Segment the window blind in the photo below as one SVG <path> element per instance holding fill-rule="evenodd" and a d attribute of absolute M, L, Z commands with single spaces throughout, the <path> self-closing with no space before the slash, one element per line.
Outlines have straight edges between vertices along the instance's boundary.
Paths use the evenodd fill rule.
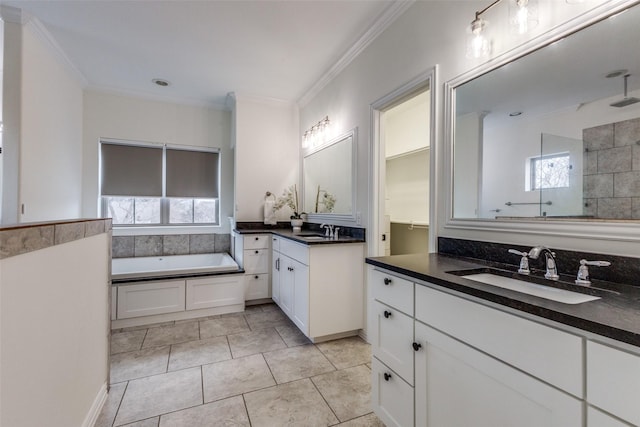
<path fill-rule="evenodd" d="M 106 196 L 135 196 L 162 197 L 162 163 L 163 151 L 162 147 L 147 147 L 113 144 L 101 142 L 101 195 Z"/>
<path fill-rule="evenodd" d="M 218 177 L 219 153 L 215 152 L 206 152 L 183 150 L 167 148 L 166 153 L 166 197 L 175 197 L 210 198 L 218 198 Z"/>

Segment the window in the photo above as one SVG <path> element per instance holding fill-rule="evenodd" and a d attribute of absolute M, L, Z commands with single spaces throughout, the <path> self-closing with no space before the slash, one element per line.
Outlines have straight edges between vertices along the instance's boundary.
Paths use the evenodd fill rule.
<path fill-rule="evenodd" d="M 219 152 L 196 150 L 158 145 L 137 145 L 119 142 L 101 141 L 100 154 L 100 176 L 101 208 L 103 216 L 111 217 L 114 225 L 156 225 L 219 224 Z"/>
<path fill-rule="evenodd" d="M 570 163 L 570 158 L 569 153 L 559 153 L 548 155 L 530 158 L 530 191 L 538 190 L 569 187 L 569 173 L 572 167 Z"/>

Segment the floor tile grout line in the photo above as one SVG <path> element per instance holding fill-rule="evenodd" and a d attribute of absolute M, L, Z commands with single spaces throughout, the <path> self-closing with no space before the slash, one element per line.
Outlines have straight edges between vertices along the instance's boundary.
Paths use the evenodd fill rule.
<path fill-rule="evenodd" d="M 251 417 L 250 416 L 247 405 L 245 397 L 245 393 L 242 393 L 241 395 L 243 402 L 245 410 L 246 416 L 247 414 L 247 419 L 249 422 L 249 426 L 251 427 L 252 425 Z"/>
<path fill-rule="evenodd" d="M 338 421 L 338 423 L 333 425 L 341 424 L 340 423 L 342 422 L 333 409 L 327 400 L 318 387 L 313 380 L 311 376 L 308 379 L 321 397 L 327 406 L 331 411 L 335 417 Z"/>

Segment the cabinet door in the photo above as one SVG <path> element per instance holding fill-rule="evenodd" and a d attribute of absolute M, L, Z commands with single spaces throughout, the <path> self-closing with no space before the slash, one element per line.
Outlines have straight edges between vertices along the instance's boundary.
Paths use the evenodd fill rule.
<path fill-rule="evenodd" d="M 374 321 L 372 328 L 372 354 L 379 359 L 401 376 L 409 383 L 413 385 L 414 378 L 413 341 L 413 319 L 394 308 L 389 307 L 375 300 L 371 306 L 373 311 Z"/>
<path fill-rule="evenodd" d="M 117 317 L 120 319 L 151 315 L 176 312 L 185 310 L 185 280 L 177 280 L 179 281 L 155 282 L 132 285 L 122 285 L 118 287 Z"/>
<path fill-rule="evenodd" d="M 293 312 L 294 290 L 294 283 L 295 277 L 292 270 L 291 261 L 288 257 L 281 255 L 280 258 L 281 259 L 279 280 L 280 290 L 279 306 L 288 317 L 291 318 Z"/>
<path fill-rule="evenodd" d="M 273 301 L 280 306 L 280 277 L 281 261 L 281 257 L 280 253 L 274 250 L 272 253 L 271 286 L 271 292 Z"/>
<path fill-rule="evenodd" d="M 309 267 L 295 260 L 290 260 L 290 264 L 294 278 L 294 294 L 292 310 L 292 320 L 304 334 L 309 335 Z"/>
<path fill-rule="evenodd" d="M 383 422 L 388 427 L 410 427 L 414 425 L 414 389 L 399 376 L 380 361 L 374 357 L 372 360 L 372 408 L 376 414 Z M 425 425 L 416 424 L 421 427 Z"/>
<path fill-rule="evenodd" d="M 634 425 L 640 425 L 640 407 L 639 403 L 640 389 L 640 356 L 592 341 L 587 341 L 587 401 L 592 405 L 602 409 Z"/>
<path fill-rule="evenodd" d="M 415 339 L 423 346 L 415 353 L 415 393 L 416 425 L 434 427 L 480 426 L 557 427 L 578 427 L 583 425 L 582 402 L 571 396 L 427 326 L 415 321 Z M 547 364 L 551 361 L 540 361 Z"/>
<path fill-rule="evenodd" d="M 190 310 L 240 304 L 244 304 L 244 293 L 243 282 L 244 276 L 240 275 L 230 275 L 228 276 L 210 277 L 199 279 L 188 279 L 186 282 L 186 309 Z"/>

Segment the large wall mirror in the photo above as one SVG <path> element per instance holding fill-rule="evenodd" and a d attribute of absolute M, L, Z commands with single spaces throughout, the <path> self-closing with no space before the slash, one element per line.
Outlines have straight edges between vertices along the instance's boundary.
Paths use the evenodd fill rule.
<path fill-rule="evenodd" d="M 355 129 L 321 145 L 307 149 L 304 153 L 303 163 L 304 187 L 304 210 L 311 219 L 354 219 L 355 189 L 355 183 L 356 137 L 357 133 Z"/>
<path fill-rule="evenodd" d="M 620 222 L 640 220 L 640 13 L 640 4 L 612 16 L 601 16 L 589 25 L 558 40 L 549 40 L 544 46 L 490 70 L 482 69 L 472 75 L 463 76 L 447 84 L 449 99 L 449 132 L 451 139 L 452 191 L 449 222 L 456 220 L 508 221 L 519 220 Z"/>

